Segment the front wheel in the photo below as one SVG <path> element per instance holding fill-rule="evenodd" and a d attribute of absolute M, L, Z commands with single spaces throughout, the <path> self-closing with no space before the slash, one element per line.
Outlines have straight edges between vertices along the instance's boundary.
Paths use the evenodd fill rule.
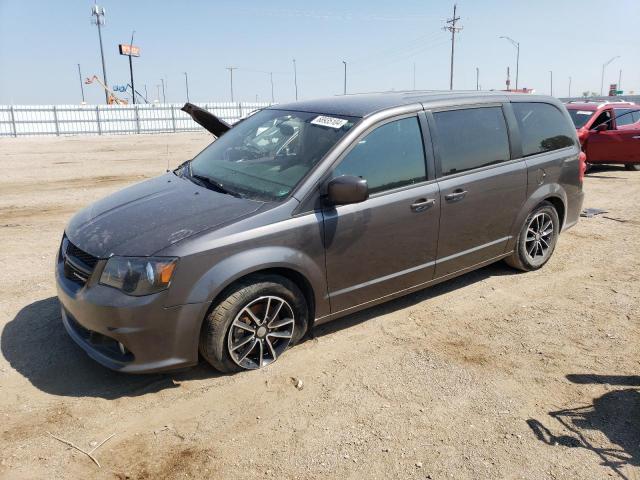
<path fill-rule="evenodd" d="M 626 164 L 625 167 L 626 170 L 635 171 L 640 171 L 640 164 Z"/>
<path fill-rule="evenodd" d="M 504 260 L 512 267 L 524 271 L 531 271 L 541 268 L 550 258 L 554 250 L 557 240 L 560 228 L 559 218 L 555 208 L 551 203 L 545 201 L 533 210 L 526 219 L 518 236 L 515 250 L 511 256 Z"/>
<path fill-rule="evenodd" d="M 288 279 L 275 275 L 254 275 L 230 287 L 204 320 L 200 336 L 200 353 L 214 368 L 225 373 L 263 368 L 276 361 L 286 349 L 300 340 L 306 331 L 308 320 L 307 304 L 304 296 L 296 285 Z"/>

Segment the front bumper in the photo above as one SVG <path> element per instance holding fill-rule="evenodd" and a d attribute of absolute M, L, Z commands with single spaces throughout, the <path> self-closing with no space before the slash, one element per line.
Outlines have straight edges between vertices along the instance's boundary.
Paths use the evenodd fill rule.
<path fill-rule="evenodd" d="M 193 304 L 165 307 L 166 291 L 143 297 L 131 297 L 113 288 L 98 284 L 96 279 L 91 278 L 83 285 L 66 277 L 64 273 L 64 262 L 58 257 L 56 265 L 56 280 L 58 297 L 61 305 L 63 325 L 73 340 L 86 351 L 89 356 L 107 368 L 130 373 L 166 371 L 195 365 L 198 361 L 198 340 L 201 323 L 207 306 L 203 304 Z M 101 269 L 97 267 L 94 276 L 99 274 Z"/>

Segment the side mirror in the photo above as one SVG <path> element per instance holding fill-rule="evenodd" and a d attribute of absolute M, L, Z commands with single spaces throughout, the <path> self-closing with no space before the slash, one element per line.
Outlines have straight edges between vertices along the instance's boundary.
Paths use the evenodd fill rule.
<path fill-rule="evenodd" d="M 609 127 L 608 123 L 602 123 L 598 125 L 593 129 L 593 130 L 597 132 L 600 132 L 608 130 Z"/>
<path fill-rule="evenodd" d="M 327 190 L 327 197 L 330 202 L 335 205 L 341 205 L 357 203 L 367 200 L 369 196 L 368 186 L 366 180 L 356 176 L 345 175 L 334 178 L 328 183 Z"/>

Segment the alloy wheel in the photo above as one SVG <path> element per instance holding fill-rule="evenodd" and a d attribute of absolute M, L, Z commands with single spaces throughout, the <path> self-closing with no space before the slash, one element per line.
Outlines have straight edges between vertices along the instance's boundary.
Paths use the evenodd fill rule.
<path fill-rule="evenodd" d="M 257 369 L 273 363 L 288 347 L 294 332 L 295 319 L 293 310 L 287 301 L 277 296 L 262 296 L 247 304 L 236 316 L 230 327 L 227 342 L 228 351 L 233 361 L 239 366 L 245 369 Z"/>
<path fill-rule="evenodd" d="M 546 259 L 550 253 L 553 243 L 554 226 L 551 216 L 545 212 L 540 212 L 532 218 L 527 228 L 525 240 L 525 247 L 526 253 L 531 261 L 538 264 Z"/>

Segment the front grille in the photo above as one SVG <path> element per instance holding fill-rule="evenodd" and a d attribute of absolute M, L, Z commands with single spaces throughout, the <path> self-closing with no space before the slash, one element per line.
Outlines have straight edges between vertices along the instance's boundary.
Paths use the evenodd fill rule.
<path fill-rule="evenodd" d="M 82 250 L 67 240 L 67 244 L 66 255 L 81 261 L 81 262 L 92 270 L 94 269 L 97 263 L 98 259 L 90 254 Z"/>
<path fill-rule="evenodd" d="M 62 249 L 64 266 L 64 276 L 68 279 L 79 285 L 84 286 L 93 272 L 99 259 L 81 249 L 70 242 L 66 236 L 63 238 Z"/>

